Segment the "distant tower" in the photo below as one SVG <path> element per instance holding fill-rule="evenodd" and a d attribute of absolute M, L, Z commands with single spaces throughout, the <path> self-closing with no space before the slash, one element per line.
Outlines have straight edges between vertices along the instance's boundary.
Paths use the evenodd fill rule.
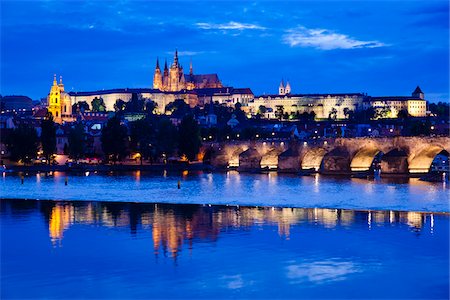
<path fill-rule="evenodd" d="M 285 94 L 290 94 L 291 92 L 291 87 L 289 81 L 287 81 L 287 83 L 285 87 Z"/>
<path fill-rule="evenodd" d="M 423 100 L 424 98 L 424 94 L 420 88 L 418 85 L 414 91 L 413 90 L 412 97 L 419 98 Z"/>
<path fill-rule="evenodd" d="M 191 58 L 190 63 L 189 73 L 192 77 L 193 73 L 193 69 L 192 60 Z"/>
<path fill-rule="evenodd" d="M 283 80 L 281 80 L 279 87 L 279 95 L 285 95 L 286 91 L 285 93 L 285 88 Z"/>
<path fill-rule="evenodd" d="M 168 90 L 169 84 L 169 71 L 167 65 L 167 60 L 165 60 L 165 64 L 163 74 L 163 90 L 166 91 Z"/>
<path fill-rule="evenodd" d="M 155 70 L 153 80 L 153 89 L 157 89 L 162 90 L 163 88 L 163 84 L 161 70 L 159 64 L 159 59 L 157 58 Z"/>

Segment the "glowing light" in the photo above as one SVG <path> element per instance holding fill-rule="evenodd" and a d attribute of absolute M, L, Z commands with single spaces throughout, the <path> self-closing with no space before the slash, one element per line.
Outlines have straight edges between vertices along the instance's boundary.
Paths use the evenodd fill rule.
<path fill-rule="evenodd" d="M 307 144 L 306 140 L 303 144 L 305 147 Z"/>

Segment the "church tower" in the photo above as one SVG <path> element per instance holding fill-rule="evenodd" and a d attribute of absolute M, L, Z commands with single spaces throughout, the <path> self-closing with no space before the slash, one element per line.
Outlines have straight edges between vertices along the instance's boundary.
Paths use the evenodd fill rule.
<path fill-rule="evenodd" d="M 56 78 L 56 73 L 54 76 L 53 83 L 51 87 L 50 91 L 47 97 L 48 112 L 51 113 L 56 123 L 62 123 L 62 121 L 72 120 L 72 109 L 70 96 L 66 93 L 64 89 L 64 85 L 62 80 L 62 76 L 60 76 L 60 80 L 58 85 Z"/>
<path fill-rule="evenodd" d="M 418 85 L 414 91 L 413 90 L 412 96 L 418 98 L 422 99 L 423 101 L 424 97 L 424 94 L 419 86 Z"/>
<path fill-rule="evenodd" d="M 153 81 L 153 89 L 156 89 L 163 90 L 163 84 L 161 70 L 159 64 L 159 59 L 157 58 L 156 64 Z"/>
<path fill-rule="evenodd" d="M 57 82 L 56 78 L 56 74 L 54 74 L 53 84 L 52 85 L 49 93 L 47 98 L 48 110 L 52 115 L 54 119 L 55 122 L 60 123 L 61 123 L 61 98 L 60 87 Z M 62 80 L 60 84 L 62 85 Z"/>
<path fill-rule="evenodd" d="M 284 91 L 286 95 L 291 93 L 291 87 L 289 81 L 287 81 L 287 83 L 285 87 L 285 91 Z"/>
<path fill-rule="evenodd" d="M 279 87 L 279 95 L 285 95 L 285 88 L 283 80 L 281 80 Z"/>

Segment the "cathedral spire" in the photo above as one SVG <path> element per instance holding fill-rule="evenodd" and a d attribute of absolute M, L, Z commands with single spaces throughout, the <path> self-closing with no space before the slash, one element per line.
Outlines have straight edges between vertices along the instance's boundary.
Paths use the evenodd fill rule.
<path fill-rule="evenodd" d="M 193 75 L 193 71 L 192 58 L 190 59 L 190 63 L 189 74 L 192 75 Z"/>
<path fill-rule="evenodd" d="M 56 86 L 57 85 L 56 74 L 54 74 L 53 85 Z"/>
<path fill-rule="evenodd" d="M 167 63 L 167 59 L 165 59 L 165 62 L 164 71 L 168 70 Z"/>
<path fill-rule="evenodd" d="M 62 85 L 63 84 L 62 80 L 62 76 L 60 76 L 60 79 L 59 84 Z"/>
<path fill-rule="evenodd" d="M 159 62 L 159 58 L 157 56 L 156 65 L 156 69 L 159 70 L 160 70 Z"/>
<path fill-rule="evenodd" d="M 179 65 L 178 60 L 178 53 L 177 49 L 176 49 L 174 57 L 174 61 L 173 64 L 174 66 L 178 66 Z"/>

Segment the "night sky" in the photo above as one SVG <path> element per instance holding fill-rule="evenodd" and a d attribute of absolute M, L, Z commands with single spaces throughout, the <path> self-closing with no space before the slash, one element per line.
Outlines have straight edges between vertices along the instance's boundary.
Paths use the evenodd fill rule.
<path fill-rule="evenodd" d="M 181 63 L 187 72 L 192 58 L 195 73 L 217 73 L 224 85 L 251 88 L 255 94 L 276 93 L 281 78 L 289 79 L 294 93 L 364 92 L 374 96 L 391 95 L 409 95 L 419 84 L 429 101 L 449 101 L 449 1 L 341 1 L 239 2 L 235 1 L 217 2 L 183 1 L 179 2 L 107 1 L 37 1 L 33 2 L 1 0 L 1 95 L 26 95 L 34 99 L 45 97 L 50 89 L 54 73 L 62 75 L 67 90 L 82 91 L 132 87 L 151 87 L 156 58 L 173 60 L 173 50 L 178 49 Z"/>

